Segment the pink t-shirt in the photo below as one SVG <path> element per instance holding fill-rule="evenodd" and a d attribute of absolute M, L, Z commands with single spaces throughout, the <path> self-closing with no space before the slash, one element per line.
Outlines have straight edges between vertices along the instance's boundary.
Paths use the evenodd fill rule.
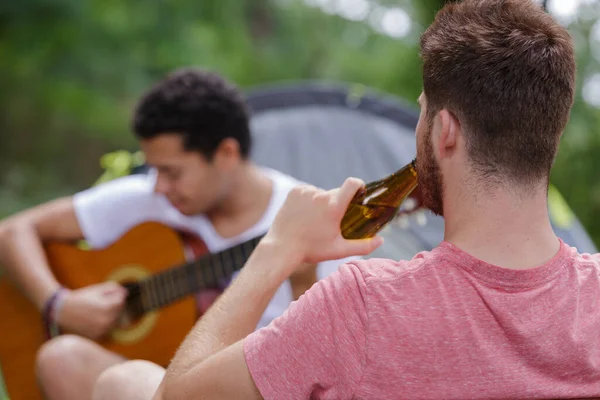
<path fill-rule="evenodd" d="M 533 269 L 512 270 L 486 264 L 445 241 L 432 251 L 418 254 L 410 262 L 374 259 L 346 264 L 334 274 L 316 284 L 268 327 L 255 332 L 244 341 L 245 355 L 252 378 L 265 399 L 501 399 L 591 397 L 600 395 L 600 257 L 596 255 L 581 255 L 561 241 L 560 251 L 549 263 Z"/>

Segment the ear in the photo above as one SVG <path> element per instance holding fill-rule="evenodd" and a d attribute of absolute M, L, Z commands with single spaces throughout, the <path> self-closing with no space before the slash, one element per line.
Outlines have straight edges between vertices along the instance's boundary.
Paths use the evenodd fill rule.
<path fill-rule="evenodd" d="M 230 168 L 235 165 L 240 161 L 241 157 L 240 147 L 238 141 L 232 138 L 224 138 L 221 142 L 215 151 L 213 158 L 213 162 L 219 166 L 226 168 Z"/>
<path fill-rule="evenodd" d="M 460 130 L 460 125 L 455 116 L 446 109 L 442 109 L 438 114 L 439 132 L 437 140 L 439 155 L 440 159 L 446 158 L 452 156 L 455 152 L 457 148 L 458 138 L 461 133 Z"/>

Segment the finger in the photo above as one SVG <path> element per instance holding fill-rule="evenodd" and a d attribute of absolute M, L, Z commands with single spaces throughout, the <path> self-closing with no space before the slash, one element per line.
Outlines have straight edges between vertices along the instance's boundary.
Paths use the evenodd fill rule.
<path fill-rule="evenodd" d="M 357 192 L 359 190 L 365 186 L 365 182 L 360 179 L 351 177 L 352 178 L 347 178 L 336 194 L 337 198 L 337 203 L 346 207 L 350 202 Z"/>
<path fill-rule="evenodd" d="M 112 306 L 117 306 L 123 304 L 127 296 L 127 291 L 113 291 L 115 292 L 104 293 L 104 297 L 107 302 Z"/>
<path fill-rule="evenodd" d="M 338 193 L 340 189 L 340 187 L 337 187 L 324 191 L 328 196 L 333 196 L 331 197 L 337 196 Z"/>
<path fill-rule="evenodd" d="M 288 197 L 292 196 L 301 196 L 307 193 L 312 193 L 318 191 L 319 189 L 312 185 L 308 184 L 302 184 L 296 186 L 288 193 Z"/>
<path fill-rule="evenodd" d="M 106 295 L 111 295 L 115 294 L 123 296 L 127 294 L 127 289 L 123 286 L 117 283 L 118 282 L 109 281 L 105 282 L 103 288 L 102 293 Z"/>

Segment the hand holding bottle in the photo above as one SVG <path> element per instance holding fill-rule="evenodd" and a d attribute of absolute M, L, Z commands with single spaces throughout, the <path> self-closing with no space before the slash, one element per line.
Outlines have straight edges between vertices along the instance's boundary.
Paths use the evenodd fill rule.
<path fill-rule="evenodd" d="M 342 219 L 348 208 L 349 204 L 359 189 L 364 188 L 364 182 L 355 178 L 348 178 L 340 188 L 327 191 L 321 190 L 309 185 L 298 186 L 289 193 L 286 201 L 278 213 L 269 231 L 263 240 L 285 249 L 298 263 L 316 263 L 327 260 L 339 259 L 355 255 L 368 255 L 383 243 L 383 238 L 376 236 L 360 240 L 349 240 L 342 237 L 340 226 Z"/>

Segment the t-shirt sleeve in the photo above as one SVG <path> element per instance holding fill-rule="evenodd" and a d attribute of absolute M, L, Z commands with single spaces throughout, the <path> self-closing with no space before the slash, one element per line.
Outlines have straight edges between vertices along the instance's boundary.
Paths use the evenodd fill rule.
<path fill-rule="evenodd" d="M 360 269 L 354 264 L 348 262 L 327 278 L 319 281 L 287 309 L 285 313 L 268 326 L 252 333 L 245 339 L 244 346 L 245 358 L 252 377 L 264 399 L 339 399 L 352 397 L 361 380 L 366 360 L 367 328 L 368 321 L 366 306 L 367 286 Z"/>
<path fill-rule="evenodd" d="M 257 326 L 257 329 L 268 326 L 274 319 L 282 315 L 289 306 L 293 299 L 292 287 L 289 280 L 286 280 L 278 289 L 270 301 Z M 340 266 L 348 262 L 361 259 L 357 256 L 347 258 L 335 260 L 330 260 L 322 262 L 317 265 L 317 281 L 323 279 L 337 271 Z"/>
<path fill-rule="evenodd" d="M 153 194 L 153 183 L 150 176 L 144 175 L 133 175 L 115 179 L 75 194 L 73 198 L 75 212 L 85 239 L 92 248 L 102 248 L 111 244 L 136 225 L 151 220 L 160 220 L 160 204 L 161 198 Z"/>

